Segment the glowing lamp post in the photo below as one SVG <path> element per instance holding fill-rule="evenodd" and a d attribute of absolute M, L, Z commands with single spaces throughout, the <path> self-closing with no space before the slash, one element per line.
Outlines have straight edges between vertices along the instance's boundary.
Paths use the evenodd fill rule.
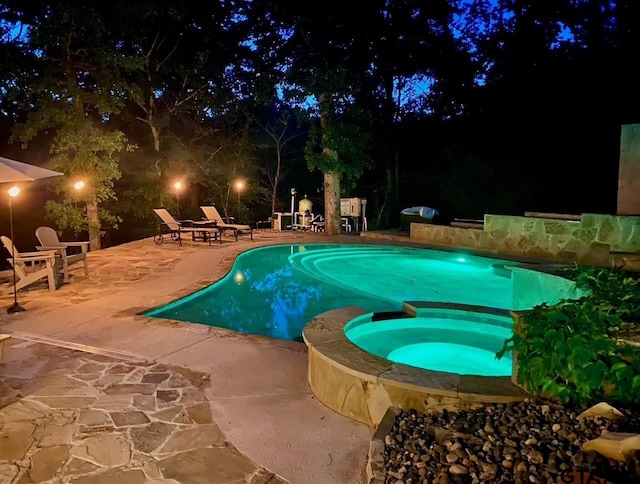
<path fill-rule="evenodd" d="M 182 182 L 178 181 L 176 181 L 173 186 L 175 190 L 176 196 L 177 217 L 178 219 L 180 218 L 179 207 L 179 201 L 180 191 L 181 191 L 183 187 Z"/>
<path fill-rule="evenodd" d="M 78 197 L 80 197 L 79 193 L 85 188 L 85 182 L 82 180 L 78 180 L 73 184 L 73 188 L 75 189 L 78 194 L 74 199 L 74 206 L 77 214 Z M 74 225 L 74 230 L 76 241 L 78 238 L 79 232 L 82 225 L 82 215 L 79 215 L 79 218 Z"/>
<path fill-rule="evenodd" d="M 26 310 L 20 306 L 17 300 L 16 278 L 15 265 L 15 245 L 11 250 L 12 259 L 13 281 L 14 304 L 7 309 L 7 313 L 14 313 Z M 8 190 L 9 198 L 10 226 L 10 235 L 12 244 L 14 240 L 13 223 L 12 213 L 13 199 L 19 195 L 20 190 L 17 186 L 13 186 Z"/>
<path fill-rule="evenodd" d="M 78 180 L 80 181 L 76 181 L 73 185 L 74 190 L 75 189 L 78 194 L 85 188 L 85 182 L 82 180 Z M 77 195 L 74 199 L 74 204 L 76 209 L 77 209 L 77 205 L 78 199 L 80 195 Z"/>
<path fill-rule="evenodd" d="M 240 218 L 240 193 L 244 186 L 244 184 L 241 180 L 236 183 L 237 193 L 237 203 L 238 207 L 237 212 L 238 222 Z"/>

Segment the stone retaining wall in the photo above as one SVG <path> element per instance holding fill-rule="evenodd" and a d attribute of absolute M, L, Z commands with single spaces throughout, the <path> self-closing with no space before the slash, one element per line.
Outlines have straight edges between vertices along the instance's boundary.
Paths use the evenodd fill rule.
<path fill-rule="evenodd" d="M 498 215 L 487 214 L 484 218 L 484 229 L 473 229 L 435 225 L 411 224 L 410 240 L 415 242 L 464 247 L 480 251 L 543 259 L 552 259 L 562 261 L 609 267 L 612 263 L 611 253 L 635 254 L 640 255 L 640 217 L 596 214 L 582 214 L 580 221 L 533 217 Z"/>

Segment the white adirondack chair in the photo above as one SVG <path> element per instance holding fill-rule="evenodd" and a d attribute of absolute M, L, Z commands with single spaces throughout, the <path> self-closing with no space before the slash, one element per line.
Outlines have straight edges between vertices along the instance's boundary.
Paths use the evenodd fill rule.
<path fill-rule="evenodd" d="M 41 245 L 36 247 L 40 251 L 54 251 L 61 257 L 64 277 L 64 282 L 69 282 L 70 278 L 69 271 L 69 266 L 77 262 L 83 262 L 85 276 L 89 274 L 89 270 L 87 256 L 90 246 L 90 241 L 81 241 L 61 242 L 56 231 L 50 227 L 42 226 L 36 230 L 35 234 Z"/>
<path fill-rule="evenodd" d="M 3 244 L 11 256 L 7 260 L 15 269 L 16 280 L 15 282 L 15 290 L 17 291 L 27 286 L 46 278 L 50 291 L 55 291 L 57 287 L 56 266 L 56 251 L 48 251 L 26 252 L 21 253 L 16 249 L 11 239 L 5 236 L 0 236 Z M 11 293 L 13 293 L 14 284 L 11 284 Z"/>

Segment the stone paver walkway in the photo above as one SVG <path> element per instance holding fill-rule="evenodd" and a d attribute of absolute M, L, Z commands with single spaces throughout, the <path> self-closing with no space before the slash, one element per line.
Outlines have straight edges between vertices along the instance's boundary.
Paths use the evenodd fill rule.
<path fill-rule="evenodd" d="M 183 369 L 146 361 L 132 361 L 14 338 L 8 341 L 3 364 L 0 370 L 0 483 L 140 484 L 149 483 L 278 483 L 286 482 L 253 462 L 228 443 L 212 417 L 208 402 L 199 387 L 206 383 L 207 377 Z"/>

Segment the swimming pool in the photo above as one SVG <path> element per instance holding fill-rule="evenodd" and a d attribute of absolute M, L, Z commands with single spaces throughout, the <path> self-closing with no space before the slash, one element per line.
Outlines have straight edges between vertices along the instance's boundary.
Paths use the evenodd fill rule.
<path fill-rule="evenodd" d="M 200 291 L 164 306 L 145 312 L 145 316 L 197 323 L 280 339 L 300 341 L 305 324 L 319 314 L 342 307 L 355 305 L 372 312 L 400 311 L 403 301 L 439 301 L 511 309 L 512 301 L 512 286 L 508 271 L 495 269 L 507 265 L 518 266 L 515 262 L 437 250 L 373 245 L 315 244 L 284 244 L 252 249 L 239 255 L 229 273 L 219 281 Z"/>

